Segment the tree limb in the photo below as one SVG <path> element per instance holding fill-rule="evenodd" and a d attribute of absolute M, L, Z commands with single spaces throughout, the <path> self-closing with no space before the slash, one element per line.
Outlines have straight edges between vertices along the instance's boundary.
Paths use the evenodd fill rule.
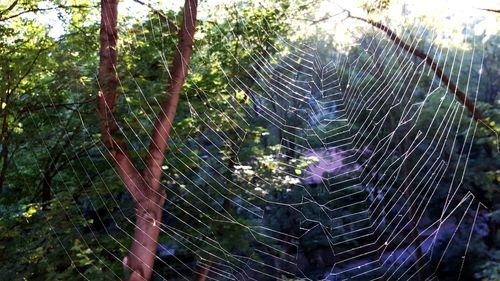
<path fill-rule="evenodd" d="M 17 5 L 18 1 L 19 0 L 15 0 L 9 7 L 4 10 L 0 12 L 0 16 L 12 10 Z"/>
<path fill-rule="evenodd" d="M 478 8 L 481 10 L 490 12 L 499 13 L 500 13 L 500 9 L 496 9 L 482 8 Z"/>
<path fill-rule="evenodd" d="M 354 16 L 348 11 L 346 10 L 348 17 L 365 22 L 381 30 L 388 35 L 391 41 L 404 50 L 409 53 L 425 61 L 425 63 L 429 65 L 441 82 L 446 85 L 449 91 L 455 96 L 457 100 L 465 106 L 472 115 L 474 120 L 480 122 L 488 127 L 486 123 L 482 121 L 482 117 L 480 111 L 476 107 L 474 102 L 468 98 L 464 92 L 455 84 L 449 78 L 432 58 L 422 51 L 416 48 L 405 43 L 402 39 L 397 36 L 395 32 L 390 29 L 386 26 L 378 22 L 369 19 L 365 19 L 360 17 Z"/>
<path fill-rule="evenodd" d="M 2 18 L 0 18 L 0 21 L 6 21 L 20 16 L 24 14 L 30 13 L 34 13 L 59 9 L 79 8 L 91 8 L 91 6 L 83 5 L 72 5 L 68 6 L 62 5 L 57 6 L 48 8 L 38 8 L 30 9 L 23 11 L 19 12 L 16 14 L 12 15 Z M 7 9 L 8 10 L 3 11 L 0 15 L 12 9 L 14 7 L 12 6 Z"/>
<path fill-rule="evenodd" d="M 135 2 L 139 4 L 147 7 L 154 13 L 160 17 L 160 19 L 161 19 L 168 23 L 169 27 L 174 29 L 176 31 L 180 30 L 179 29 L 179 28 L 175 22 L 171 20 L 161 11 L 156 9 L 152 6 L 151 5 L 140 0 L 132 0 Z"/>
<path fill-rule="evenodd" d="M 98 111 L 100 122 L 101 137 L 104 144 L 108 149 L 119 174 L 136 203 L 142 195 L 136 182 L 139 175 L 138 171 L 132 163 L 125 146 L 122 142 L 115 137 L 119 127 L 114 117 L 118 98 L 117 91 L 118 80 L 115 67 L 117 63 L 117 42 L 118 38 L 117 27 L 117 12 L 118 0 L 102 0 L 101 22 L 101 26 L 99 38 L 100 42 L 100 61 L 98 78 L 100 90 L 97 97 Z"/>
<path fill-rule="evenodd" d="M 162 171 L 161 169 L 164 159 L 164 153 L 166 150 L 171 128 L 174 120 L 181 89 L 188 71 L 188 67 L 193 49 L 195 26 L 196 28 L 197 4 L 197 0 L 186 0 L 185 3 L 182 28 L 179 32 L 179 41 L 171 71 L 171 81 L 167 91 L 168 97 L 161 105 L 161 108 L 154 126 L 151 142 L 149 149 L 149 155 L 146 161 L 146 168 L 143 173 L 144 178 L 159 179 Z M 153 186 L 159 185 L 159 181 Z"/>
<path fill-rule="evenodd" d="M 47 50 L 49 48 L 41 48 L 43 49 L 39 49 L 34 58 L 29 64 L 26 70 L 18 80 L 15 85 L 11 88 L 7 89 L 9 93 L 13 93 L 21 84 L 21 83 L 31 72 L 34 69 L 36 61 L 37 61 L 43 51 Z"/>

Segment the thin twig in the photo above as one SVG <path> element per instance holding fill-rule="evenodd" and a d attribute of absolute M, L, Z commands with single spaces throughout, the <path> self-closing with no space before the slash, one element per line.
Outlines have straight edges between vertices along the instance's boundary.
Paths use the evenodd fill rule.
<path fill-rule="evenodd" d="M 135 2 L 139 4 L 147 7 L 154 13 L 169 24 L 169 28 L 173 28 L 176 33 L 179 29 L 179 25 L 178 27 L 177 24 L 171 20 L 161 11 L 156 9 L 149 4 L 139 0 L 132 0 Z"/>
<path fill-rule="evenodd" d="M 72 5 L 68 6 L 62 5 L 57 6 L 48 8 L 36 8 L 23 11 L 22 11 L 18 13 L 4 18 L 0 18 L 0 21 L 6 21 L 20 16 L 24 14 L 30 13 L 34 13 L 47 11 L 59 9 L 79 8 L 92 8 L 92 6 L 82 5 Z M 3 13 L 7 11 L 2 12 Z"/>

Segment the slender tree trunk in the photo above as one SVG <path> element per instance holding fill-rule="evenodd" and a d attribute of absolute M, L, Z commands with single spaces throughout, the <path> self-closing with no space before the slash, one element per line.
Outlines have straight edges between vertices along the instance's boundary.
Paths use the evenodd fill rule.
<path fill-rule="evenodd" d="M 198 272 L 198 276 L 197 281 L 204 281 L 207 279 L 208 275 L 210 272 L 212 264 L 213 263 L 209 261 L 208 263 L 203 266 L 200 266 L 200 270 Z"/>
<path fill-rule="evenodd" d="M 50 173 L 45 173 L 42 182 L 42 202 L 46 203 L 47 202 L 51 200 L 51 193 L 52 175 L 51 177 Z"/>
<path fill-rule="evenodd" d="M 153 272 L 153 266 L 156 255 L 157 244 L 160 228 L 163 207 L 166 197 L 160 185 L 165 152 L 180 96 L 180 92 L 185 78 L 192 53 L 197 12 L 197 0 L 185 0 L 183 19 L 183 24 L 179 32 L 179 41 L 175 54 L 173 66 L 170 72 L 171 79 L 167 92 L 168 98 L 161 104 L 161 108 L 154 126 L 148 155 L 144 160 L 146 165 L 143 171 L 139 172 L 131 160 L 126 148 L 126 144 L 116 137 L 118 126 L 114 116 L 118 96 L 117 91 L 118 79 L 116 71 L 117 59 L 117 14 L 118 0 L 101 0 L 100 60 L 99 73 L 99 83 L 100 89 L 97 99 L 97 109 L 100 120 L 101 134 L 102 141 L 109 151 L 110 157 L 114 163 L 117 171 L 134 200 L 136 213 L 134 235 L 129 254 L 124 258 L 123 263 L 125 269 L 133 270 L 128 281 L 150 280 Z"/>
<path fill-rule="evenodd" d="M 52 198 L 52 191 L 51 193 L 52 182 L 54 178 L 57 174 L 59 170 L 57 167 L 56 168 L 58 159 L 54 159 L 46 169 L 44 173 L 43 178 L 40 184 L 42 188 L 41 187 L 42 195 L 42 202 L 44 203 L 44 207 L 45 206 L 49 205 L 47 204 Z"/>
<path fill-rule="evenodd" d="M 9 162 L 8 137 L 9 133 L 8 120 L 8 112 L 6 107 L 2 109 L 2 127 L 0 137 L 0 142 L 2 151 L 1 152 L 2 161 L 2 165 L 0 173 L 0 193 L 2 192 L 5 181 L 6 176 Z M 0 102 L 3 104 L 3 102 L 7 103 L 10 95 L 11 94 L 7 93 L 5 101 Z"/>
<path fill-rule="evenodd" d="M 69 163 L 75 159 L 78 159 L 85 152 L 91 147 L 95 146 L 95 143 L 90 145 L 91 146 L 83 147 L 75 153 L 71 158 L 65 155 L 65 148 L 71 144 L 71 138 L 68 138 L 63 144 L 57 143 L 50 149 L 48 162 L 45 168 L 42 179 L 39 184 L 41 191 L 43 206 L 44 209 L 49 206 L 49 202 L 52 198 L 52 186 L 53 180 L 60 171 Z M 58 151 L 59 146 L 64 149 Z M 40 194 L 38 192 L 37 196 Z"/>
<path fill-rule="evenodd" d="M 418 230 L 418 223 L 414 220 L 415 211 L 412 205 L 410 204 L 408 214 L 408 218 L 410 221 L 411 227 L 410 238 L 414 241 L 416 262 L 415 266 L 417 273 L 417 278 L 419 281 L 423 281 L 424 279 L 422 272 L 423 268 L 422 259 L 423 255 L 421 247 L 421 241 L 420 236 Z M 410 172 L 409 165 L 408 161 L 404 160 L 402 164 L 402 173 L 405 178 L 403 183 L 404 193 L 407 200 L 410 200 L 411 196 L 413 193 L 413 188 L 409 182 L 410 180 L 408 179 Z M 408 141 L 406 137 L 402 142 L 402 144 L 400 147 L 400 154 L 404 155 L 409 149 Z M 416 197 L 415 200 L 419 200 Z"/>
<path fill-rule="evenodd" d="M 42 187 L 42 202 L 47 203 L 51 200 L 52 196 L 51 195 L 51 191 L 52 181 L 58 171 L 57 166 L 58 163 L 63 154 L 63 151 L 59 151 L 54 157 L 49 157 L 49 162 L 45 169 L 45 171 L 43 175 L 43 178 L 40 184 Z M 62 147 L 66 147 L 70 143 L 69 138 Z M 51 152 L 55 150 L 58 144 L 56 144 L 52 150 L 51 148 Z"/>
<path fill-rule="evenodd" d="M 5 181 L 6 176 L 9 162 L 9 152 L 8 147 L 6 142 L 2 143 L 2 166 L 0 172 L 0 193 L 2 192 Z"/>

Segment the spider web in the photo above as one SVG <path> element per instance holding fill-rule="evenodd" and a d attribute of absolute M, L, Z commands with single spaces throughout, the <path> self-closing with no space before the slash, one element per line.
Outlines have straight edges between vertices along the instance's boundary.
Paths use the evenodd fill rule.
<path fill-rule="evenodd" d="M 164 169 L 164 187 L 167 194 L 154 274 L 156 279 L 187 280 L 207 273 L 206 280 L 280 280 L 286 278 L 309 280 L 436 280 L 436 272 L 451 249 L 459 249 L 463 266 L 471 237 L 476 234 L 475 227 L 481 205 L 462 183 L 477 125 L 423 61 L 400 49 L 381 32 L 367 25 L 363 27 L 364 36 L 347 46 L 322 46 L 318 43 L 301 44 L 280 36 L 276 47 L 276 55 L 251 53 L 253 64 L 242 68 L 254 80 L 250 86 L 237 77 L 227 77 L 225 82 L 234 94 L 223 107 L 213 100 L 228 99 L 224 96 L 208 98 L 207 90 L 194 84 L 193 88 L 207 107 L 201 111 L 190 93 L 184 93 L 185 103 L 180 105 L 189 111 L 184 120 L 193 120 L 201 126 L 182 133 L 174 126 Z M 472 53 L 446 49 L 428 39 L 428 28 L 420 26 L 411 30 L 400 30 L 401 39 L 416 48 L 421 40 L 428 40 L 425 51 L 443 64 L 454 81 L 467 81 L 465 91 L 474 101 L 478 86 L 468 83 L 478 76 L 474 66 L 482 63 L 482 54 L 472 36 L 464 36 L 473 49 Z M 114 188 L 91 161 L 94 169 L 84 172 L 93 181 L 92 188 L 110 219 L 106 232 L 120 248 L 128 249 L 117 237 L 126 235 L 132 241 L 133 214 L 119 207 L 126 198 L 113 198 Z M 137 151 L 146 150 L 149 142 L 141 137 L 155 121 L 151 115 L 142 116 L 130 107 L 130 115 L 120 123 L 129 147 Z M 143 112 L 154 112 L 160 102 L 148 98 L 139 78 L 120 73 L 120 80 L 133 79 L 142 100 L 147 102 Z M 248 156 L 248 148 L 255 144 L 255 138 L 266 148 L 263 153 Z M 69 165 L 76 175 L 86 165 L 81 156 Z M 91 159 L 97 154 L 105 159 L 108 151 L 101 145 L 98 150 L 86 154 Z M 124 256 L 103 246 L 104 251 L 120 263 Z M 75 223 L 85 217 L 84 212 L 68 215 Z M 145 122 L 140 132 L 132 124 L 136 119 Z M 466 244 L 456 242 L 460 233 L 466 233 Z M 460 128 L 467 128 L 465 139 L 460 135 Z M 99 234 L 92 232 L 93 239 L 99 243 Z M 90 132 L 93 125 L 81 120 Z M 93 200 L 89 200 L 90 207 L 98 209 Z M 462 272 L 461 266 L 456 272 L 458 281 Z M 242 45 L 243 50 L 251 50 L 251 46 Z M 272 33 L 263 27 L 258 32 Z M 109 171 L 113 171 L 112 163 L 107 162 Z M 236 35 L 221 33 L 222 38 Z M 151 25 L 162 24 L 152 19 Z M 89 242 L 80 234 L 85 245 Z"/>

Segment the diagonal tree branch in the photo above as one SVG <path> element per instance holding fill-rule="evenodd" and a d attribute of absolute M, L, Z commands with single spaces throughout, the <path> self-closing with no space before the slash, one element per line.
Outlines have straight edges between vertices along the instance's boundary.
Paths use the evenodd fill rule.
<path fill-rule="evenodd" d="M 87 8 L 91 8 L 91 6 L 83 5 L 72 5 L 68 6 L 62 5 L 58 5 L 58 6 L 46 8 L 36 8 L 25 10 L 9 16 L 4 17 L 0 17 L 0 21 L 6 21 L 20 16 L 29 13 L 34 13 L 47 11 L 61 9 L 77 8 L 81 8 L 85 9 Z M 14 4 L 7 9 L 3 11 L 0 15 L 1 15 L 13 9 L 17 1 Z"/>
<path fill-rule="evenodd" d="M 115 67 L 117 63 L 117 45 L 118 35 L 116 27 L 117 25 L 117 10 L 118 0 L 110 0 L 106 1 L 102 0 L 101 16 L 101 26 L 99 38 L 100 44 L 100 49 L 99 54 L 100 58 L 98 79 L 100 90 L 97 97 L 98 108 L 98 113 L 101 123 L 101 133 L 104 144 L 111 150 L 115 149 L 113 140 L 114 136 L 118 130 L 118 125 L 113 115 L 114 115 L 118 98 L 117 91 L 118 79 Z"/>
<path fill-rule="evenodd" d="M 401 48 L 407 52 L 423 60 L 428 64 L 442 83 L 446 85 L 448 89 L 456 98 L 459 102 L 463 104 L 472 115 L 474 120 L 480 122 L 485 126 L 485 122 L 482 122 L 482 117 L 480 111 L 476 107 L 474 102 L 468 98 L 464 92 L 453 82 L 449 78 L 432 58 L 422 51 L 412 46 L 405 43 L 402 39 L 397 36 L 395 32 L 390 29 L 386 26 L 378 22 L 372 20 L 359 17 L 351 15 L 350 11 L 346 10 L 348 17 L 365 22 L 381 30 L 389 36 L 390 40 L 394 42 L 397 46 Z"/>
<path fill-rule="evenodd" d="M 0 12 L 0 16 L 10 11 L 18 4 L 18 0 L 15 0 L 11 5 L 4 10 Z"/>
<path fill-rule="evenodd" d="M 115 67 L 117 63 L 117 43 L 118 37 L 117 28 L 117 12 L 118 0 L 102 0 L 101 16 L 101 26 L 99 38 L 100 42 L 100 60 L 98 78 L 100 89 L 97 98 L 97 109 L 100 120 L 100 125 L 101 137 L 104 144 L 108 149 L 117 169 L 128 190 L 136 201 L 141 195 L 136 183 L 139 173 L 132 163 L 126 149 L 126 147 L 121 141 L 116 138 L 116 134 L 119 128 L 114 116 L 118 97 L 117 90 L 118 80 Z"/>
<path fill-rule="evenodd" d="M 36 65 L 36 63 L 43 51 L 47 50 L 49 48 L 41 48 L 43 49 L 39 49 L 36 54 L 32 61 L 28 64 L 26 70 L 21 76 L 18 80 L 13 86 L 12 88 L 8 89 L 8 93 L 14 93 L 21 84 L 26 77 L 32 72 Z"/>
<path fill-rule="evenodd" d="M 480 10 L 496 13 L 500 13 L 500 9 L 496 9 L 484 8 L 479 8 Z"/>
<path fill-rule="evenodd" d="M 148 7 L 151 11 L 157 15 L 168 24 L 169 28 L 171 28 L 178 32 L 179 28 L 175 22 L 171 20 L 161 11 L 156 9 L 151 5 L 140 0 L 132 0 L 135 2 L 141 5 Z"/>
<path fill-rule="evenodd" d="M 167 148 L 167 144 L 179 100 L 180 92 L 187 74 L 189 64 L 193 49 L 194 35 L 196 25 L 197 7 L 197 1 L 193 0 L 186 0 L 182 27 L 179 33 L 179 41 L 171 71 L 171 81 L 167 91 L 168 97 L 161 105 L 161 110 L 154 126 L 151 142 L 149 149 L 149 156 L 146 160 L 146 168 L 142 175 L 146 178 L 159 179 L 162 171 L 161 169 L 164 159 L 164 153 Z M 153 186 L 159 185 L 159 181 Z"/>

